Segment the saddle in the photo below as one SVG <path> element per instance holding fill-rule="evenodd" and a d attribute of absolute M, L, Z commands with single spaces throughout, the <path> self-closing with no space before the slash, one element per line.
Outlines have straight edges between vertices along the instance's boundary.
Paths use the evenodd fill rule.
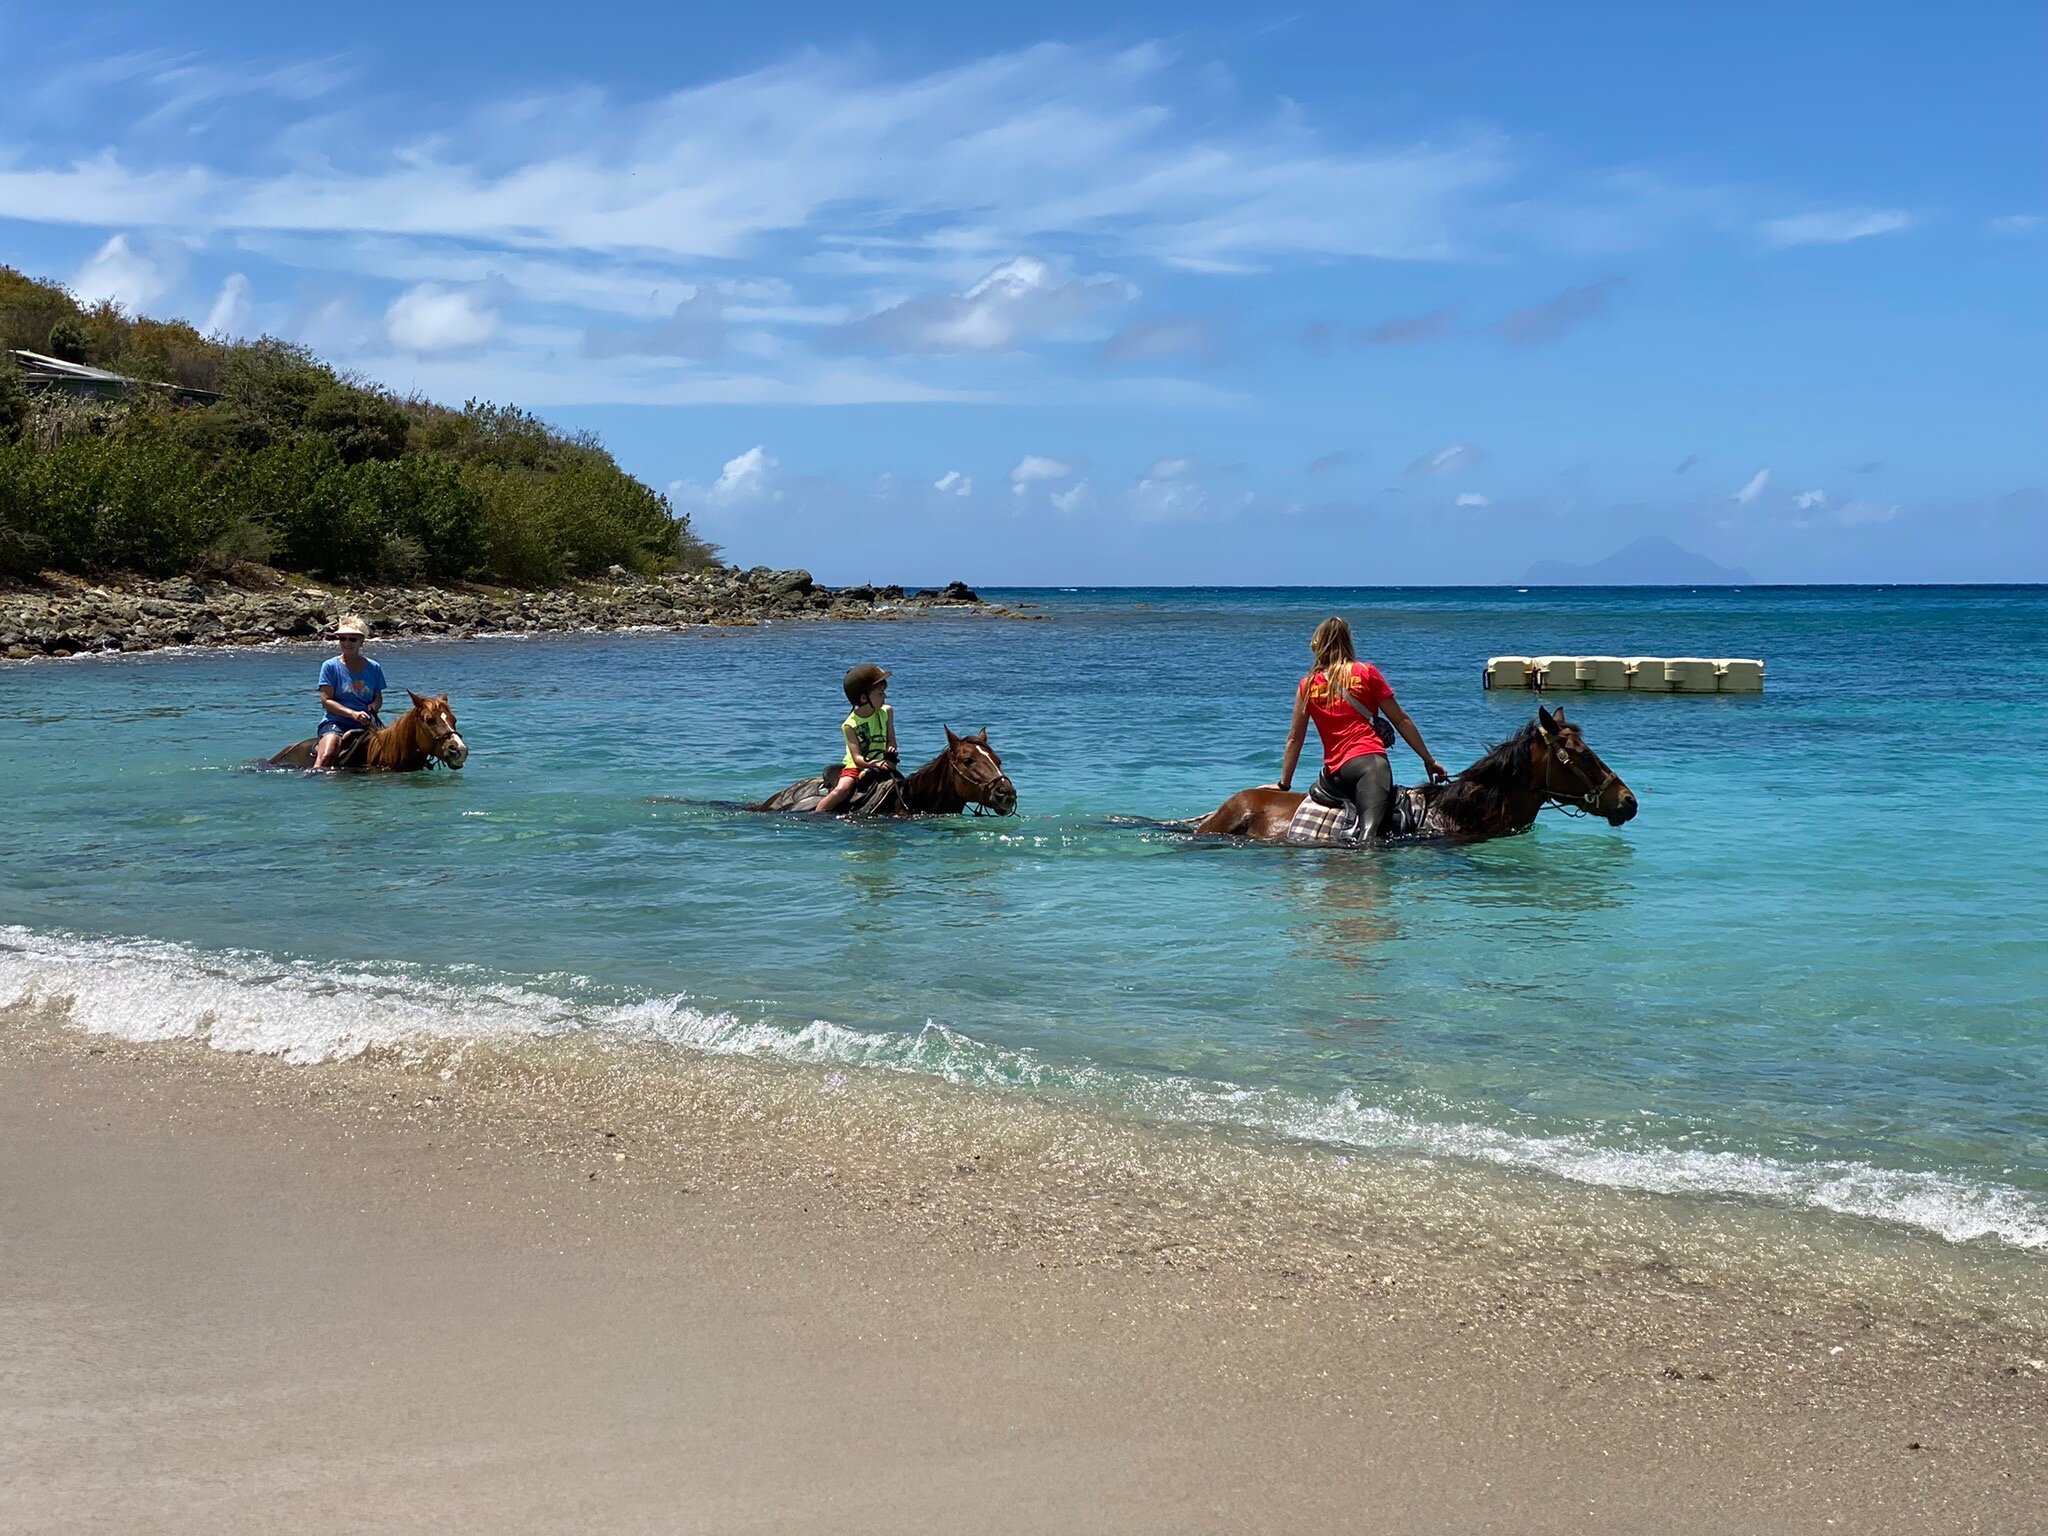
<path fill-rule="evenodd" d="M 899 815 L 907 814 L 903 799 L 903 776 L 892 768 L 886 772 L 875 774 L 858 789 L 843 808 L 842 814 L 855 817 Z M 843 764 L 832 764 L 821 775 L 823 789 L 829 793 L 846 771 Z"/>
<path fill-rule="evenodd" d="M 360 770 L 364 765 L 364 760 L 372 732 L 367 728 L 358 728 L 341 733 L 340 741 L 330 765 L 335 770 Z"/>
<path fill-rule="evenodd" d="M 1291 845 L 1321 847 L 1360 847 L 1359 818 L 1355 805 L 1332 794 L 1319 777 L 1292 817 L 1284 839 Z M 1433 825 L 1429 802 L 1423 786 L 1397 786 L 1391 795 L 1378 842 L 1439 834 L 1442 828 Z"/>

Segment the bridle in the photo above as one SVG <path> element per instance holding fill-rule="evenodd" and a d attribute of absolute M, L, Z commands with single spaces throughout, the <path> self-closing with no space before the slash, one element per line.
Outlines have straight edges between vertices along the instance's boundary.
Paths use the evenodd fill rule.
<path fill-rule="evenodd" d="M 1573 754 L 1557 737 L 1545 737 L 1552 763 L 1571 771 L 1584 789 L 1577 796 L 1568 796 L 1546 786 L 1543 803 L 1556 807 L 1568 815 L 1581 816 L 1594 813 L 1599 799 L 1612 784 L 1618 782 L 1618 776 L 1602 762 L 1603 775 L 1596 783 L 1584 768 L 1575 763 Z"/>
<path fill-rule="evenodd" d="M 426 739 L 423 747 L 430 767 L 445 764 L 444 754 L 450 740 L 459 737 L 459 731 L 453 722 L 444 713 L 436 716 L 440 723 L 440 729 L 429 737 L 426 718 L 422 710 L 418 728 Z"/>
<path fill-rule="evenodd" d="M 995 812 L 986 802 L 998 785 L 1009 783 L 1008 778 L 985 746 L 963 741 L 962 746 L 976 746 L 975 758 L 978 765 L 983 755 L 987 757 L 988 776 L 977 781 L 966 773 L 955 756 L 956 749 L 949 749 L 946 758 L 956 789 L 962 791 L 962 797 L 970 814 L 978 816 L 1003 813 Z M 1015 791 L 1011 784 L 1011 797 L 1014 805 Z"/>

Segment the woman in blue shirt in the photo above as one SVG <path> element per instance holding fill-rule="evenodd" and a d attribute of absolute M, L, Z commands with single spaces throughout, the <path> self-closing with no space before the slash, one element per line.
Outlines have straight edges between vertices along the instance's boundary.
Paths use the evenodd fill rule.
<path fill-rule="evenodd" d="M 362 649 L 368 630 L 361 618 L 346 614 L 336 624 L 332 636 L 338 643 L 340 656 L 328 659 L 321 668 L 319 684 L 323 713 L 317 732 L 314 770 L 327 769 L 338 749 L 344 732 L 372 726 L 380 707 L 386 679 L 378 663 L 363 656 Z"/>

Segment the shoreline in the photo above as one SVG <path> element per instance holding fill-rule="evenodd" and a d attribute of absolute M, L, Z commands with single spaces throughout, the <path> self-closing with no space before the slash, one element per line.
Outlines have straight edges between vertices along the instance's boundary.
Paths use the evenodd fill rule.
<path fill-rule="evenodd" d="M 479 638 L 493 635 L 674 630 L 703 626 L 746 627 L 774 621 L 890 621 L 931 612 L 1016 619 L 1027 615 L 983 599 L 963 583 L 908 591 L 898 586 L 826 587 L 801 570 L 724 568 L 645 579 L 615 569 L 613 580 L 536 590 L 482 586 L 349 588 L 258 568 L 244 568 L 234 580 L 184 577 L 162 580 L 117 575 L 98 580 L 47 572 L 37 584 L 0 586 L 0 660 L 33 660 L 191 648 L 228 648 L 320 639 L 339 613 L 354 612 L 369 621 L 376 639 Z"/>
<path fill-rule="evenodd" d="M 0 1129 L 13 1168 L 7 1354 L 29 1363 L 10 1439 L 28 1476 L 0 1489 L 0 1525 L 118 1528 L 139 1518 L 150 1476 L 185 1495 L 148 1506 L 152 1527 L 338 1522 L 337 1509 L 378 1507 L 392 1525 L 564 1524 L 704 1528 L 963 1528 L 998 1500 L 1020 1528 L 1641 1530 L 1647 1504 L 1667 1530 L 2015 1530 L 2048 1498 L 2048 1378 L 2041 1333 L 1986 1313 L 1983 1294 L 1940 1291 L 1938 1245 L 1887 1237 L 1826 1283 L 1770 1270 L 1746 1250 L 1771 1218 L 1620 1193 L 1513 1206 L 1430 1169 L 1331 1189 L 1325 1157 L 1211 1133 L 1167 1133 L 1028 1102 L 997 1105 L 941 1083 L 579 1039 L 504 1044 L 425 1042 L 306 1067 L 184 1040 L 138 1045 L 67 1026 L 61 1003 L 0 1008 Z M 362 1334 L 425 1353 L 348 1410 L 371 1436 L 417 1436 L 379 1460 L 326 1469 L 325 1503 L 277 1480 L 316 1401 L 333 1405 L 311 1376 L 257 1390 L 252 1328 L 315 1373 L 328 1348 L 269 1270 L 316 1268 Z M 482 1385 L 474 1359 L 499 1360 L 509 1292 L 551 1272 L 543 1353 L 573 1373 Z M 678 1444 L 622 1469 L 620 1445 L 710 1434 L 736 1395 L 756 1421 L 810 1426 L 703 1457 Z M 176 1277 L 274 1221 L 299 1233 L 224 1295 Z M 733 1356 L 712 1399 L 701 1376 L 646 1370 L 682 1339 Z M 138 1417 L 114 1408 L 141 1369 L 160 1393 Z M 466 1284 L 395 1279 L 393 1267 L 462 1268 Z M 179 1326 L 209 1299 L 232 1304 L 192 1339 Z M 562 1424 L 550 1392 L 610 1409 Z M 84 1423 L 102 1459 L 132 1476 L 70 1459 Z M 105 1291 L 143 1298 L 112 1327 Z M 144 1206 L 148 1234 L 125 1229 L 120 1213 Z"/>

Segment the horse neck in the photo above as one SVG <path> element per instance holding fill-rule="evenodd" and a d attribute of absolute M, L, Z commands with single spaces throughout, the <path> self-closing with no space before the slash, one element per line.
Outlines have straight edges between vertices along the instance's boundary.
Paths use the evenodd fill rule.
<path fill-rule="evenodd" d="M 903 789 L 904 803 L 914 814 L 956 814 L 965 809 L 966 799 L 959 791 L 953 775 L 950 754 L 944 752 L 906 777 Z"/>
<path fill-rule="evenodd" d="M 1440 816 L 1458 836 L 1488 838 L 1519 833 L 1532 826 L 1548 797 L 1543 784 L 1549 765 L 1538 749 L 1531 752 L 1527 782 L 1504 784 L 1489 778 L 1474 778 L 1475 773 L 1487 768 L 1489 754 L 1446 786 L 1426 788 Z"/>
<path fill-rule="evenodd" d="M 416 709 L 409 709 L 390 725 L 376 730 L 372 735 L 366 752 L 372 766 L 387 769 L 403 769 L 425 760 L 426 754 L 423 733 Z"/>

